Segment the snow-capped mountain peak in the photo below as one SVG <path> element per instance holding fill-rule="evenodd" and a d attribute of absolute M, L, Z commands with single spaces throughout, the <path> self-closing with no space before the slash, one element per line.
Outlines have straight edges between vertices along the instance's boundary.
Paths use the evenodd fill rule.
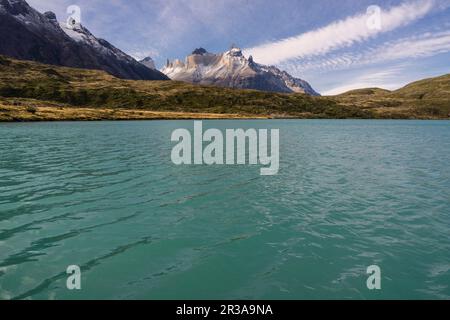
<path fill-rule="evenodd" d="M 173 80 L 185 81 L 187 82 L 236 88 L 249 89 L 287 93 L 304 93 L 312 95 L 318 95 L 306 81 L 292 77 L 286 72 L 282 71 L 275 67 L 262 65 L 255 62 L 251 56 L 247 59 L 240 48 L 233 46 L 231 49 L 223 53 L 217 54 L 210 53 L 202 48 L 195 49 L 184 61 L 176 60 L 172 62 L 168 61 L 166 65 L 161 71 Z"/>
<path fill-rule="evenodd" d="M 243 56 L 242 51 L 240 48 L 236 48 L 235 47 L 231 48 L 228 52 L 227 50 L 226 55 L 232 56 L 235 57 L 241 57 Z"/>

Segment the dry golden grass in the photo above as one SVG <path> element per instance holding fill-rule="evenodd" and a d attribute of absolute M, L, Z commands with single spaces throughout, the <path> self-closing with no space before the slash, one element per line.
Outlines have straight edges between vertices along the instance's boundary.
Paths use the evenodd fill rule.
<path fill-rule="evenodd" d="M 236 114 L 189 113 L 183 112 L 148 111 L 146 110 L 120 109 L 88 108 L 65 107 L 49 106 L 18 106 L 6 105 L 0 102 L 0 121 L 6 122 L 29 121 L 92 121 L 115 120 L 171 120 L 194 119 L 267 119 L 267 117 L 256 116 L 252 115 L 248 116 Z"/>

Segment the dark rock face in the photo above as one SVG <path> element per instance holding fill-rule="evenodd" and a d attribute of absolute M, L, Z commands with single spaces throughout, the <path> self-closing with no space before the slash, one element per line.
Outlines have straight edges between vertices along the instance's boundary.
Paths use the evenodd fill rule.
<path fill-rule="evenodd" d="M 29 13 L 29 8 L 30 8 L 26 2 L 21 0 L 0 0 L 0 6 L 1 6 L 5 7 L 6 11 L 13 15 L 18 15 L 22 13 L 26 13 L 25 14 Z"/>
<path fill-rule="evenodd" d="M 45 11 L 44 16 L 47 18 L 52 21 L 57 21 L 57 19 L 56 14 L 50 11 L 47 12 L 46 13 Z"/>
<path fill-rule="evenodd" d="M 236 88 L 254 89 L 258 90 L 272 92 L 289 93 L 293 92 L 288 88 L 286 87 L 284 83 L 274 76 L 270 74 L 266 73 L 267 74 L 256 74 L 252 77 L 248 77 L 244 78 L 236 79 L 234 86 Z"/>
<path fill-rule="evenodd" d="M 167 76 L 156 70 L 151 70 L 116 48 L 105 40 L 96 38 L 84 27 L 78 26 L 71 29 L 64 25 L 57 22 L 55 14 L 51 12 L 41 14 L 29 6 L 25 0 L 0 0 L 0 54 L 12 57 L 17 59 L 30 60 L 48 64 L 79 68 L 103 70 L 114 76 L 125 79 L 142 80 L 168 80 Z"/>
<path fill-rule="evenodd" d="M 203 55 L 207 53 L 206 49 L 202 48 L 199 48 L 195 49 L 192 53 L 192 55 Z"/>

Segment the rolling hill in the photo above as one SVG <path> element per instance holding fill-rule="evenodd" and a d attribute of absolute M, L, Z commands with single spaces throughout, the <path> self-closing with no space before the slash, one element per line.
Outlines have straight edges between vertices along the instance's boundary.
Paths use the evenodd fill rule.
<path fill-rule="evenodd" d="M 120 79 L 102 71 L 53 66 L 34 62 L 18 60 L 0 56 L 0 121 L 84 120 L 128 119 L 231 118 L 298 118 L 341 119 L 345 118 L 368 119 L 450 119 L 450 75 L 420 81 L 393 92 L 380 89 L 370 89 L 356 90 L 334 97 L 316 97 L 298 93 L 285 94 L 197 85 L 174 81 L 141 81 Z"/>

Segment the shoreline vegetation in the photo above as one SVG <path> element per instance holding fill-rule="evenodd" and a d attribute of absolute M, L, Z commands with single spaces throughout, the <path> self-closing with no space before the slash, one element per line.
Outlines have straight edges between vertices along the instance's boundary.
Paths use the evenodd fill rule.
<path fill-rule="evenodd" d="M 55 121 L 114 121 L 137 120 L 210 120 L 265 119 L 269 119 L 268 117 L 251 115 L 227 114 L 199 113 L 177 112 L 153 111 L 133 109 L 115 109 L 93 108 L 69 107 L 47 106 L 46 105 L 38 106 L 33 103 L 27 106 L 9 105 L 0 104 L 0 122 L 32 122 Z"/>
<path fill-rule="evenodd" d="M 374 88 L 355 90 L 336 96 L 314 97 L 303 94 L 285 94 L 197 85 L 174 81 L 139 81 L 118 79 L 102 71 L 70 68 L 12 59 L 0 55 L 0 122 L 51 121 L 135 120 L 228 119 L 422 119 L 427 120 L 450 119 L 450 75 L 419 81 L 395 91 L 390 91 Z"/>

